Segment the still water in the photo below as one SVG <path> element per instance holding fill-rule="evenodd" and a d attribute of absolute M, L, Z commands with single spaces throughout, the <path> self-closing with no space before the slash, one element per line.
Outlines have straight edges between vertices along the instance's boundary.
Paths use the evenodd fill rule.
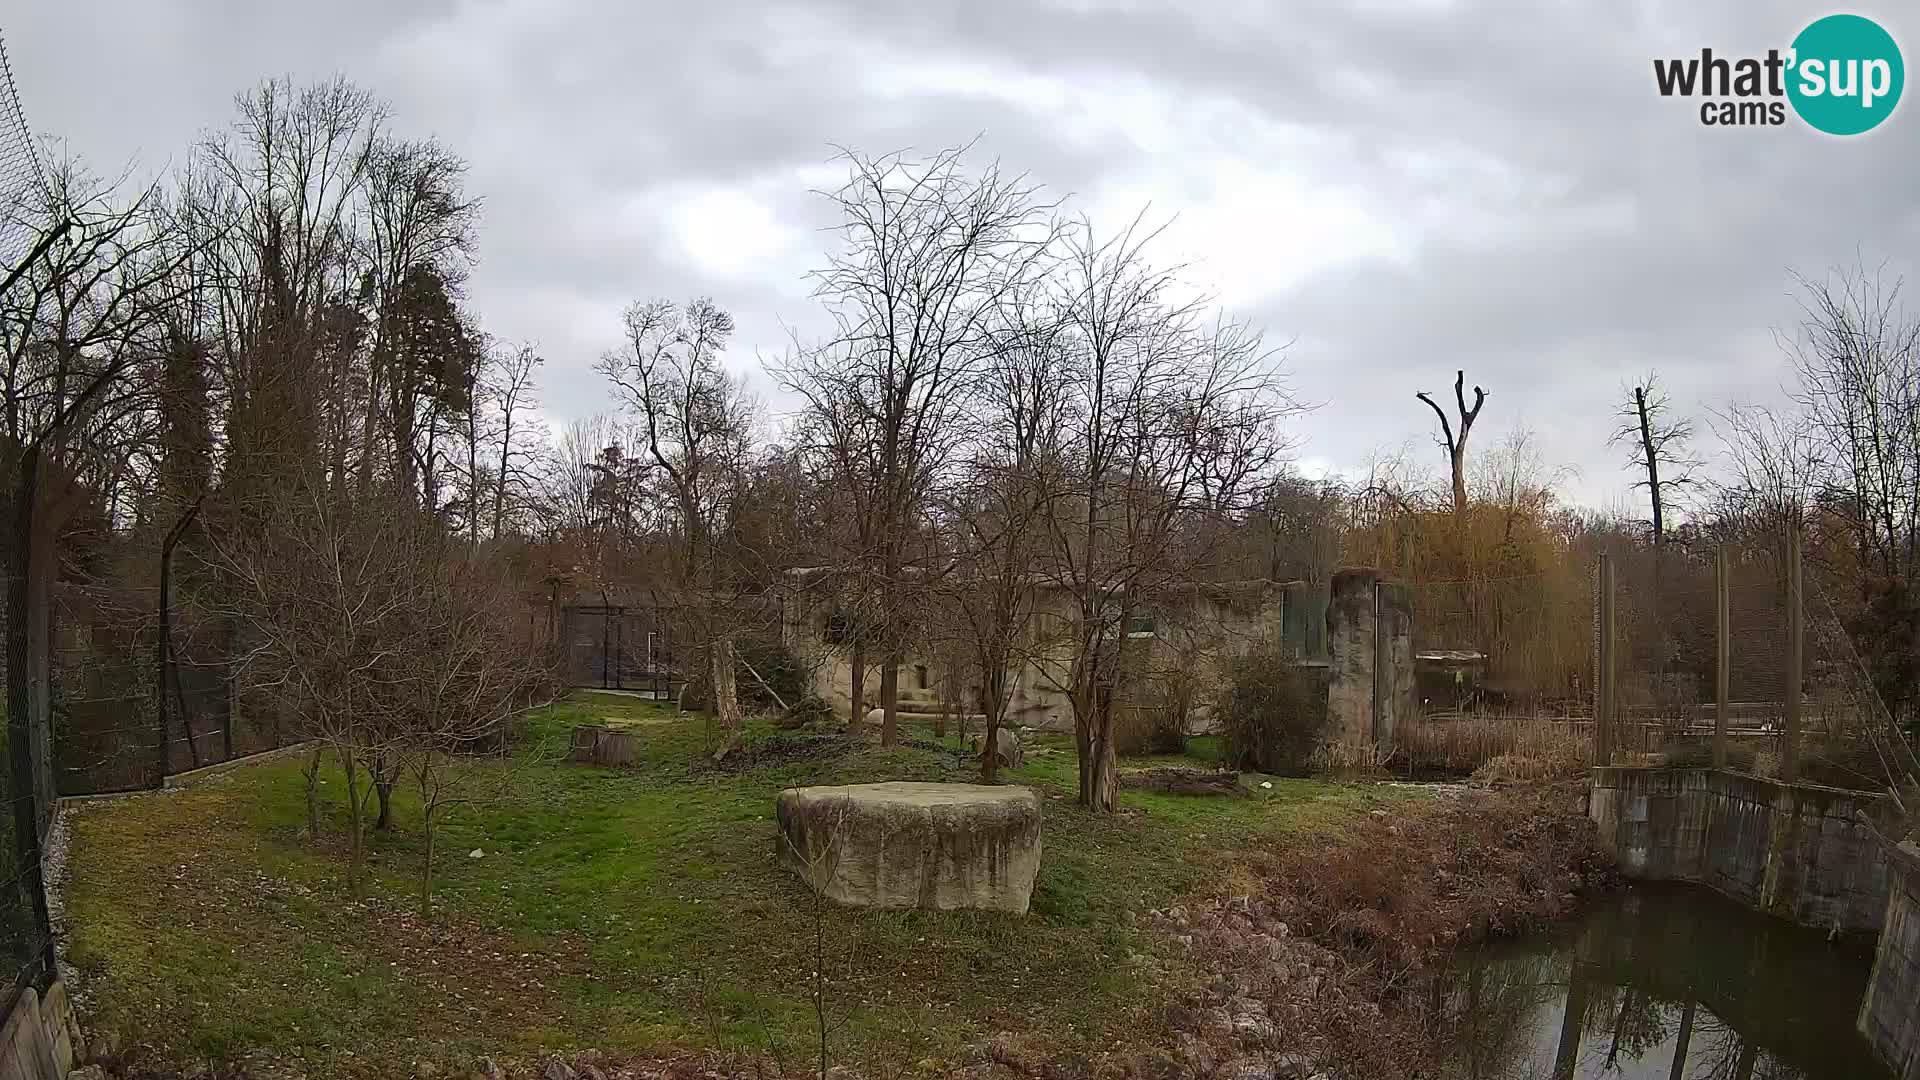
<path fill-rule="evenodd" d="M 1872 964 L 1871 946 L 1827 943 L 1824 935 L 1756 914 L 1703 889 L 1643 887 L 1599 902 L 1562 931 L 1478 950 L 1463 961 L 1437 993 L 1462 1030 L 1452 1076 L 1464 1080 L 1565 1080 L 1600 1077 L 1655 1080 L 1884 1080 L 1890 1077 L 1854 1030 L 1854 1020 Z"/>

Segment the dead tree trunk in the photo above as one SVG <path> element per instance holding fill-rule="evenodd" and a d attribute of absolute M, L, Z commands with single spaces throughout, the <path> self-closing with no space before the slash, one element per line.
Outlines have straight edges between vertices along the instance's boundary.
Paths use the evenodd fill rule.
<path fill-rule="evenodd" d="M 1460 430 L 1456 435 L 1446 413 L 1427 392 L 1417 392 L 1416 397 L 1429 405 L 1439 419 L 1442 437 L 1441 443 L 1448 455 L 1452 486 L 1453 508 L 1456 515 L 1464 514 L 1467 504 L 1465 472 L 1467 442 L 1471 426 L 1478 417 L 1487 394 L 1480 386 L 1474 386 L 1475 398 L 1473 405 L 1469 409 L 1464 396 L 1464 370 L 1457 370 L 1454 388 Z"/>

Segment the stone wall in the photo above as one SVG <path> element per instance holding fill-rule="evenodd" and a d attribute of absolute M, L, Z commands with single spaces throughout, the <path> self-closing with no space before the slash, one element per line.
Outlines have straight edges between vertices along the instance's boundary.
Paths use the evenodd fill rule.
<path fill-rule="evenodd" d="M 1890 893 L 1873 971 L 1856 1020 L 1858 1029 L 1899 1080 L 1920 1080 L 1920 991 L 1920 848 L 1909 842 L 1882 846 L 1887 860 Z"/>
<path fill-rule="evenodd" d="M 73 1065 L 80 1043 L 77 1024 L 64 984 L 56 979 L 43 994 L 32 987 L 24 988 L 0 1028 L 0 1077 L 10 1080 L 64 1080 Z"/>
<path fill-rule="evenodd" d="M 1414 703 L 1411 596 L 1406 586 L 1385 579 L 1374 569 L 1347 569 L 1333 575 L 1326 615 L 1326 635 L 1331 663 L 1328 696 L 1328 741 L 1355 746 L 1391 746 L 1396 726 L 1413 715 Z"/>
<path fill-rule="evenodd" d="M 1809 927 L 1847 932 L 1879 932 L 1887 912 L 1889 884 L 1887 860 L 1873 830 L 1856 816 L 1878 801 L 1874 795 L 1806 784 L 1790 784 L 1723 770 L 1640 767 L 1594 768 L 1590 810 L 1601 840 L 1628 877 L 1699 883 L 1752 907 Z"/>

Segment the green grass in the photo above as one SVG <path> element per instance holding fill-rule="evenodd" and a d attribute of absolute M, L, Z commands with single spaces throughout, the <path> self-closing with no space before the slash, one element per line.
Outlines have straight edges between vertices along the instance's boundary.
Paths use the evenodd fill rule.
<path fill-rule="evenodd" d="M 345 888 L 346 783 L 335 765 L 325 771 L 326 818 L 318 845 L 308 842 L 300 759 L 246 765 L 182 791 L 83 806 L 75 815 L 68 890 L 69 956 L 80 972 L 94 1022 L 173 1059 L 234 1057 L 249 1051 L 302 1060 L 311 1075 L 356 1073 L 369 1058 L 515 1055 L 588 1047 L 635 1054 L 704 1049 L 802 1059 L 814 1043 L 810 981 L 818 909 L 837 1058 L 908 1063 L 944 1056 L 980 1033 L 1025 1029 L 1073 1049 L 1144 1031 L 1157 988 L 1127 960 L 1143 943 L 1128 915 L 1224 880 L 1245 852 L 1308 831 L 1334 829 L 1358 810 L 1395 796 L 1367 787 L 1281 779 L 1241 800 L 1124 792 L 1120 815 L 1091 815 L 1072 802 L 1075 768 L 1070 739 L 1048 739 L 1002 782 L 1037 785 L 1046 796 L 1043 864 L 1027 918 L 982 913 L 862 912 L 823 906 L 774 861 L 773 797 L 785 786 L 890 779 L 971 780 L 974 765 L 955 754 L 903 747 L 725 773 L 706 766 L 702 724 L 638 699 L 580 693 L 527 718 L 531 745 L 508 764 L 469 765 L 511 777 L 509 795 L 453 808 L 439 832 L 434 914 L 420 916 L 418 875 L 424 845 L 416 794 L 397 791 L 395 829 L 371 838 L 366 883 Z M 612 717 L 638 723 L 644 752 L 631 769 L 599 769 L 559 761 L 569 728 Z"/>

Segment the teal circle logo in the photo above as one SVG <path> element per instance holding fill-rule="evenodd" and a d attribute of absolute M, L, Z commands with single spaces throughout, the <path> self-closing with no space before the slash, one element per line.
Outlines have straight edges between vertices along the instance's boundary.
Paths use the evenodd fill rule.
<path fill-rule="evenodd" d="M 1834 14 L 1811 23 L 1793 40 L 1787 94 L 1794 109 L 1804 121 L 1819 131 L 1835 135 L 1855 135 L 1871 130 L 1892 114 L 1900 99 L 1904 84 L 1904 67 L 1900 51 L 1892 36 L 1873 20 L 1853 14 Z"/>

